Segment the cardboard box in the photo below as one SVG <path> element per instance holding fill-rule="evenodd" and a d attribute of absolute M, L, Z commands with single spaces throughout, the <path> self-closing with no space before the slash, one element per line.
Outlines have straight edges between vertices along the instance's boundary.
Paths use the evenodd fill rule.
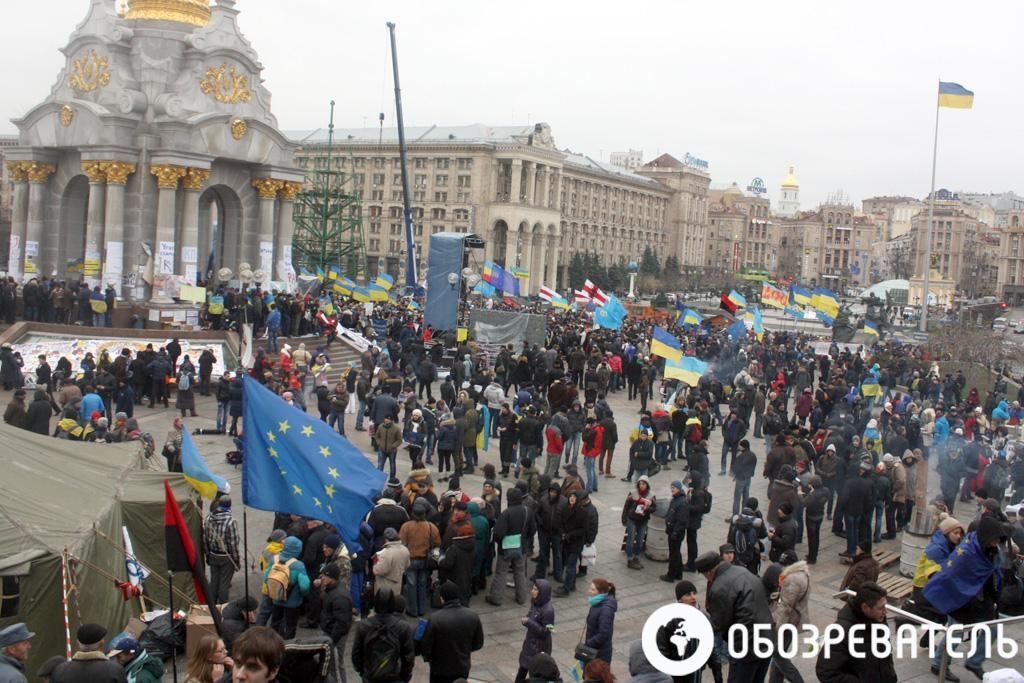
<path fill-rule="evenodd" d="M 213 619 L 206 605 L 192 605 L 187 614 L 186 627 L 186 655 L 190 659 L 197 648 L 201 639 L 205 635 L 217 636 Z"/>
<path fill-rule="evenodd" d="M 123 630 L 124 632 L 129 634 L 133 639 L 138 640 L 141 635 L 147 628 L 147 624 L 140 619 L 132 616 Z"/>

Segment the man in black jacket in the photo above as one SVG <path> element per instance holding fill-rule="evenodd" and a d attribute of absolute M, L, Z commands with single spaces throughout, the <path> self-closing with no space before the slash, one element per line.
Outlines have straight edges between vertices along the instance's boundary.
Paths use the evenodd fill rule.
<path fill-rule="evenodd" d="M 683 573 L 683 564 L 681 554 L 681 544 L 685 536 L 689 520 L 689 501 L 686 495 L 681 481 L 672 481 L 670 488 L 672 496 L 665 519 L 666 532 L 668 537 L 669 563 L 667 573 L 659 577 L 662 581 L 673 582 L 682 579 Z"/>
<path fill-rule="evenodd" d="M 505 590 L 506 576 L 510 568 L 513 576 L 516 600 L 519 605 L 527 604 L 529 593 L 526 576 L 526 558 L 524 550 L 536 530 L 534 516 L 523 504 L 524 495 L 519 488 L 511 488 L 507 494 L 508 506 L 497 518 L 494 528 L 494 540 L 498 550 L 497 560 L 489 593 L 485 600 L 490 604 L 500 607 Z"/>
<path fill-rule="evenodd" d="M 875 582 L 866 582 L 839 612 L 836 622 L 848 636 L 840 643 L 822 649 L 818 656 L 815 673 L 821 683 L 837 683 L 850 680 L 869 681 L 876 683 L 894 683 L 898 680 L 895 672 L 891 649 L 880 647 L 872 642 L 876 636 L 872 627 L 878 624 L 884 624 L 886 619 L 886 591 Z M 889 641 L 889 631 L 885 628 L 878 637 Z M 851 628 L 857 626 L 859 631 L 856 638 L 849 637 Z M 873 653 L 886 649 L 890 652 L 884 657 L 878 657 Z"/>
<path fill-rule="evenodd" d="M 51 678 L 54 683 L 116 683 L 126 681 L 126 674 L 121 665 L 114 661 L 108 660 L 104 652 L 104 643 L 107 632 L 103 626 L 96 624 L 84 624 L 77 629 L 78 650 L 71 659 L 56 668 Z"/>
<path fill-rule="evenodd" d="M 468 679 L 471 671 L 471 652 L 482 649 L 484 642 L 484 634 L 480 616 L 460 603 L 458 587 L 449 580 L 440 586 L 440 594 L 445 606 L 431 614 L 420 647 L 420 652 L 425 662 L 430 663 L 430 683 L 450 683 L 458 679 Z"/>
<path fill-rule="evenodd" d="M 554 580 L 560 580 L 562 576 L 562 555 L 563 551 L 562 542 L 563 519 L 568 505 L 566 498 L 561 496 L 559 483 L 550 483 L 547 490 L 540 499 L 536 516 L 536 523 L 538 539 L 538 558 L 533 579 L 542 579 L 547 578 L 547 571 L 549 564 L 549 554 Z"/>
<path fill-rule="evenodd" d="M 565 509 L 562 528 L 563 562 L 563 586 L 554 592 L 556 597 L 566 597 L 576 589 L 577 570 L 584 546 L 593 543 L 596 538 L 598 526 L 598 513 L 589 500 L 589 495 L 585 489 L 568 495 L 568 505 Z"/>
<path fill-rule="evenodd" d="M 412 632 L 401 615 L 395 613 L 395 597 L 390 588 L 382 588 L 376 592 L 374 599 L 374 613 L 371 617 L 361 620 L 356 626 L 351 654 L 351 661 L 356 672 L 366 680 L 370 668 L 390 668 L 390 662 L 397 661 L 395 677 L 388 679 L 388 683 L 411 680 L 415 659 L 415 645 Z M 389 633 L 397 640 L 396 651 L 388 653 L 381 646 L 386 639 L 385 633 Z"/>
<path fill-rule="evenodd" d="M 870 520 L 874 508 L 875 492 L 871 475 L 873 469 L 871 463 L 862 461 L 859 466 L 859 476 L 847 478 L 843 495 L 847 545 L 847 552 L 838 554 L 842 557 L 851 558 L 855 555 L 859 539 L 870 540 Z"/>
<path fill-rule="evenodd" d="M 750 442 L 746 439 L 742 439 L 739 443 L 739 451 L 735 456 L 733 462 L 734 494 L 732 509 L 732 515 L 737 515 L 740 511 L 744 502 L 750 495 L 750 483 L 756 471 L 757 458 L 750 448 Z"/>
<path fill-rule="evenodd" d="M 351 627 L 353 619 L 352 609 L 353 605 L 347 586 L 342 585 L 340 567 L 336 564 L 328 564 L 319 578 L 322 595 L 322 606 L 319 620 L 321 629 L 332 641 L 335 649 L 333 658 L 336 668 L 336 681 L 346 682 L 344 668 L 341 663 L 345 648 L 345 639 Z"/>

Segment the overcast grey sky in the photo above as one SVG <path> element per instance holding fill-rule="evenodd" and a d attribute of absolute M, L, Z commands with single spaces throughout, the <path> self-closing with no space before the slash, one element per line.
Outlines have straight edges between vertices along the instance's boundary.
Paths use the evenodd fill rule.
<path fill-rule="evenodd" d="M 298 129 L 325 125 L 329 99 L 338 101 L 337 126 L 373 125 L 380 110 L 393 125 L 393 95 L 385 20 L 397 22 L 406 125 L 549 122 L 557 145 L 596 157 L 632 147 L 642 149 L 647 160 L 666 150 L 681 158 L 687 152 L 709 161 L 713 185 L 746 184 L 756 175 L 764 177 L 774 206 L 788 165 L 796 165 L 805 209 L 839 188 L 856 201 L 877 194 L 926 195 L 929 183 L 937 78 L 959 82 L 976 93 L 974 110 L 941 110 L 938 186 L 975 191 L 1024 190 L 1018 180 L 1022 146 L 1017 128 L 1024 106 L 1018 71 L 1024 51 L 1017 34 L 1024 15 L 1024 3 L 903 2 L 899 1 L 819 2 L 559 1 L 502 3 L 466 1 L 342 2 L 338 0 L 238 0 L 241 28 L 259 53 L 281 128 Z M 45 2 L 3 2 L 0 57 L 5 65 L 0 131 L 13 132 L 9 119 L 21 115 L 47 95 L 65 58 L 57 51 L 86 12 L 89 0 L 49 0 Z"/>

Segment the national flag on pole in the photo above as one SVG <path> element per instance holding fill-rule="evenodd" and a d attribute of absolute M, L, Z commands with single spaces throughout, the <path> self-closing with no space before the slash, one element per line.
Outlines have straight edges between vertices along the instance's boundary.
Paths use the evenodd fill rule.
<path fill-rule="evenodd" d="M 864 332 L 875 336 L 876 337 L 880 336 L 879 330 L 877 324 L 872 321 L 868 320 L 864 320 Z"/>
<path fill-rule="evenodd" d="M 131 586 L 139 587 L 141 590 L 141 584 L 149 575 L 149 571 L 141 565 L 134 554 L 133 545 L 128 530 L 126 526 L 122 526 L 122 533 L 125 555 L 125 563 L 127 572 L 128 582 Z"/>
<path fill-rule="evenodd" d="M 551 300 L 550 304 L 554 307 L 566 310 L 570 308 L 570 304 L 567 300 L 560 296 L 557 296 Z"/>
<path fill-rule="evenodd" d="M 829 317 L 834 319 L 839 313 L 839 305 L 838 296 L 833 292 L 827 288 L 817 287 L 814 291 L 811 302 L 813 308 L 824 313 Z"/>
<path fill-rule="evenodd" d="M 747 329 L 746 325 L 742 319 L 737 319 L 727 330 L 729 336 L 733 343 L 737 343 L 747 337 Z"/>
<path fill-rule="evenodd" d="M 666 379 L 676 379 L 692 387 L 697 386 L 700 379 L 708 370 L 708 364 L 690 356 L 684 356 L 677 360 L 666 359 L 664 375 Z"/>
<path fill-rule="evenodd" d="M 577 303 L 586 305 L 591 301 L 591 297 L 587 292 L 580 290 L 575 290 L 574 297 L 574 302 Z"/>
<path fill-rule="evenodd" d="M 762 316 L 758 307 L 753 307 L 753 330 L 759 342 L 764 338 L 764 330 Z"/>
<path fill-rule="evenodd" d="M 695 311 L 689 308 L 685 308 L 682 313 L 682 314 L 676 324 L 689 325 L 700 325 L 704 319 L 702 315 Z"/>
<path fill-rule="evenodd" d="M 191 538 L 189 530 L 167 480 L 164 480 L 165 494 L 165 506 L 164 519 L 167 565 L 169 571 L 176 572 L 188 572 L 192 575 L 197 597 L 200 603 L 207 603 L 205 591 L 205 577 L 197 564 L 198 560 L 196 548 Z"/>
<path fill-rule="evenodd" d="M 794 285 L 790 285 L 790 299 L 792 304 L 806 306 L 811 305 L 812 299 L 812 293 L 807 289 Z"/>
<path fill-rule="evenodd" d="M 349 548 L 358 545 L 359 524 L 373 505 L 373 498 L 380 493 L 387 478 L 350 442 L 322 421 L 288 405 L 253 378 L 246 376 L 244 380 L 244 448 L 246 455 L 242 477 L 243 503 L 258 509 L 295 514 L 332 523 L 336 527 Z"/>
<path fill-rule="evenodd" d="M 723 294 L 720 303 L 720 307 L 725 310 L 734 315 L 741 308 L 746 307 L 747 303 L 744 297 L 734 290 L 733 290 L 728 294 Z"/>
<path fill-rule="evenodd" d="M 329 265 L 327 273 L 327 278 L 330 280 L 338 280 L 341 276 L 341 270 L 339 266 L 333 265 Z"/>
<path fill-rule="evenodd" d="M 974 93 L 968 90 L 959 84 L 950 82 L 943 82 L 939 82 L 938 107 L 969 109 L 973 107 L 973 101 Z"/>
<path fill-rule="evenodd" d="M 651 354 L 659 356 L 666 359 L 679 360 L 682 356 L 681 343 L 677 338 L 659 326 L 654 326 L 650 350 Z"/>
<path fill-rule="evenodd" d="M 604 306 L 609 300 L 609 296 L 605 293 L 598 287 L 592 296 L 593 302 L 598 306 Z"/>
<path fill-rule="evenodd" d="M 761 300 L 763 304 L 778 308 L 785 308 L 789 301 L 789 295 L 783 290 L 773 286 L 766 282 L 762 284 Z"/>
<path fill-rule="evenodd" d="M 226 490 L 227 484 L 225 479 L 211 472 L 187 430 L 182 430 L 183 435 L 181 448 L 182 468 L 185 480 L 204 498 L 208 500 L 213 500 L 219 490 Z"/>
<path fill-rule="evenodd" d="M 560 295 L 554 290 L 545 286 L 541 286 L 538 292 L 538 297 L 544 300 L 549 302 Z"/>
<path fill-rule="evenodd" d="M 473 289 L 473 292 L 488 297 L 494 296 L 496 290 L 494 286 L 482 279 Z"/>
<path fill-rule="evenodd" d="M 590 279 L 586 279 L 582 290 L 592 297 L 597 289 L 597 287 Z"/>
<path fill-rule="evenodd" d="M 378 275 L 374 283 L 376 285 L 386 290 L 390 290 L 394 284 L 394 278 L 390 274 L 384 273 Z"/>

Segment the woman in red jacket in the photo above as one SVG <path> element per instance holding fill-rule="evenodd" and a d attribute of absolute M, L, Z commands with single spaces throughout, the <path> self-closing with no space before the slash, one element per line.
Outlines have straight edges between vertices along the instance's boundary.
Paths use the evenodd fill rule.
<path fill-rule="evenodd" d="M 587 481 L 587 492 L 592 493 L 598 491 L 598 477 L 596 469 L 596 462 L 603 448 L 604 427 L 596 422 L 595 418 L 589 416 L 585 421 L 585 425 L 582 435 L 582 449 Z"/>

